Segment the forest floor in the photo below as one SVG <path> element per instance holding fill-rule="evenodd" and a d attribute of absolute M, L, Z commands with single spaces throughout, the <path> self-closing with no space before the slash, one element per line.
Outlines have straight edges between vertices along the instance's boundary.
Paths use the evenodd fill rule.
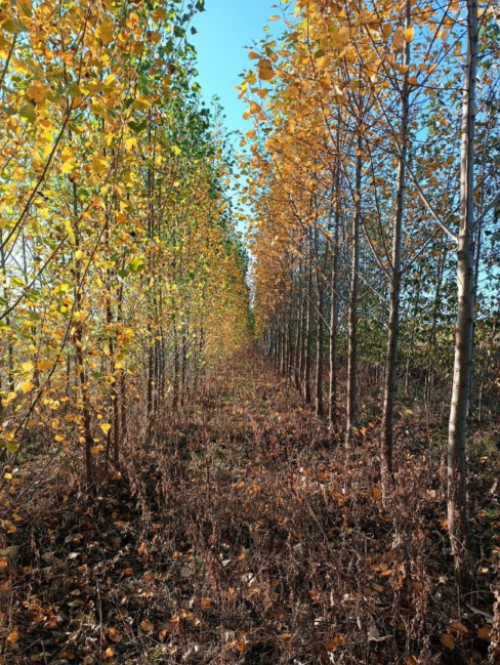
<path fill-rule="evenodd" d="M 476 437 L 471 455 L 471 520 L 478 550 L 477 589 L 467 597 L 458 598 L 446 528 L 442 421 L 398 403 L 396 485 L 390 510 L 381 506 L 376 450 L 380 416 L 376 400 L 362 404 L 356 449 L 346 466 L 340 433 L 330 433 L 324 420 L 316 418 L 294 389 L 274 373 L 260 356 L 248 355 L 230 364 L 212 383 L 204 398 L 164 424 L 159 442 L 126 453 L 126 462 L 101 484 L 98 499 L 85 498 L 67 467 L 33 459 L 18 488 L 28 506 L 0 552 L 0 664 L 17 665 L 198 663 L 259 665 L 328 663 L 365 664 L 499 663 L 488 651 L 500 627 L 493 622 L 495 569 L 500 543 L 500 508 L 495 488 L 500 456 L 490 436 Z"/>

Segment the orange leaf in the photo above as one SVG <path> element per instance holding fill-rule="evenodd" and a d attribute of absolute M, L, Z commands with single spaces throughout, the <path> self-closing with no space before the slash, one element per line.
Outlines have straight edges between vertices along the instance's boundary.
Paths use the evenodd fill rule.
<path fill-rule="evenodd" d="M 17 629 L 15 630 L 9 634 L 6 640 L 7 644 L 11 646 L 16 644 L 19 641 L 20 637 L 18 630 Z"/>
<path fill-rule="evenodd" d="M 140 626 L 143 631 L 147 633 L 149 633 L 153 631 L 154 627 L 152 623 L 147 619 L 145 619 L 145 620 L 141 622 Z"/>
<path fill-rule="evenodd" d="M 261 80 L 266 81 L 271 81 L 274 77 L 274 72 L 271 61 L 267 59 L 263 59 L 259 61 L 258 68 L 258 73 Z"/>
<path fill-rule="evenodd" d="M 455 643 L 454 639 L 450 634 L 446 633 L 441 636 L 441 643 L 444 647 L 448 649 L 453 650 L 455 649 Z"/>
<path fill-rule="evenodd" d="M 344 643 L 344 638 L 343 634 L 339 634 L 335 636 L 333 640 L 325 644 L 324 647 L 326 651 L 331 652 L 335 651 L 337 647 L 343 645 Z"/>
<path fill-rule="evenodd" d="M 462 623 L 458 622 L 455 622 L 451 624 L 451 628 L 459 633 L 466 634 L 468 634 L 468 630 Z"/>
<path fill-rule="evenodd" d="M 477 630 L 477 636 L 479 639 L 490 640 L 491 638 L 491 629 L 489 626 L 485 626 Z"/>

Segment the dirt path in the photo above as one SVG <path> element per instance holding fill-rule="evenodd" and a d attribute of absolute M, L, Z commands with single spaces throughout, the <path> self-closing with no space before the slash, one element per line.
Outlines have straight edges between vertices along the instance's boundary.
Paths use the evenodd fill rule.
<path fill-rule="evenodd" d="M 2 665 L 126 663 L 241 663 L 256 665 L 327 663 L 483 663 L 488 642 L 474 637 L 485 622 L 481 616 L 458 610 L 452 584 L 447 584 L 451 561 L 443 525 L 444 503 L 436 488 L 440 479 L 430 475 L 425 463 L 412 463 L 412 472 L 397 488 L 398 509 L 387 515 L 381 508 L 370 440 L 352 462 L 350 490 L 343 494 L 343 456 L 331 441 L 324 423 L 316 419 L 294 390 L 274 374 L 260 357 L 244 357 L 225 369 L 204 399 L 175 421 L 166 423 L 161 445 L 129 452 L 123 473 L 101 489 L 100 499 L 92 504 L 68 488 L 68 479 L 55 474 L 39 489 L 40 499 L 11 540 L 19 549 L 2 568 L 2 623 L 6 644 Z M 449 626 L 458 621 L 467 631 Z"/>

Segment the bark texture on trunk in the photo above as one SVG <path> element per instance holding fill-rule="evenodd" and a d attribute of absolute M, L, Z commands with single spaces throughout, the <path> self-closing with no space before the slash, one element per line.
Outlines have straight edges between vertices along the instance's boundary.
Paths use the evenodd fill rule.
<path fill-rule="evenodd" d="M 475 92 L 476 88 L 478 36 L 478 9 L 476 0 L 467 0 L 467 23 L 468 43 L 463 98 L 460 199 L 460 224 L 457 248 L 457 267 L 458 301 L 453 382 L 448 441 L 448 527 L 458 580 L 464 586 L 468 586 L 471 572 L 471 547 L 467 516 L 466 487 L 466 427 L 471 375 L 474 311 L 474 271 L 475 227 L 473 203 L 474 183 Z"/>
<path fill-rule="evenodd" d="M 312 271 L 310 265 L 309 267 L 308 282 L 306 300 L 306 320 L 304 354 L 303 394 L 306 403 L 311 403 L 311 375 L 312 335 Z"/>
<path fill-rule="evenodd" d="M 393 230 L 391 279 L 390 290 L 390 307 L 388 325 L 388 335 L 384 392 L 381 449 L 381 476 L 383 497 L 387 499 L 391 491 L 393 476 L 393 420 L 397 378 L 398 341 L 399 335 L 400 313 L 401 271 L 402 266 L 401 257 L 406 179 L 406 162 L 408 149 L 409 95 L 408 75 L 411 51 L 410 43 L 406 43 L 403 63 L 406 68 L 401 96 L 401 108 L 400 155 L 398 169 L 396 199 L 396 210 Z M 409 0 L 406 2 L 406 27 L 410 27 L 411 19 L 411 9 Z"/>
<path fill-rule="evenodd" d="M 355 183 L 355 213 L 353 218 L 350 286 L 349 309 L 348 338 L 347 398 L 346 409 L 347 415 L 345 441 L 345 446 L 347 450 L 351 449 L 353 429 L 355 425 L 356 409 L 356 396 L 357 384 L 356 380 L 357 364 L 357 329 L 359 278 L 359 249 L 361 214 L 361 189 L 362 167 L 362 155 L 363 141 L 360 128 L 358 128 L 357 153 Z"/>
<path fill-rule="evenodd" d="M 324 362 L 323 343 L 323 330 L 324 326 L 323 321 L 323 305 L 324 299 L 321 285 L 318 283 L 317 287 L 318 311 L 317 336 L 316 361 L 315 394 L 315 409 L 316 415 L 320 416 L 323 415 L 323 366 Z"/>

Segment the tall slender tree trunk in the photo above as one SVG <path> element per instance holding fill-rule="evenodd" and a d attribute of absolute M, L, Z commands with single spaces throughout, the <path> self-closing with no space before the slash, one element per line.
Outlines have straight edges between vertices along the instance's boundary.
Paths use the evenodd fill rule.
<path fill-rule="evenodd" d="M 305 403 L 311 403 L 311 387 L 310 378 L 311 374 L 312 330 L 312 268 L 309 263 L 308 274 L 308 281 L 306 299 L 306 315 L 304 348 L 303 387 L 303 392 Z"/>
<path fill-rule="evenodd" d="M 315 394 L 315 409 L 316 415 L 320 416 L 323 415 L 323 372 L 324 366 L 323 336 L 324 326 L 323 320 L 324 308 L 324 295 L 320 284 L 318 284 L 318 313 L 317 336 L 316 361 Z"/>
<path fill-rule="evenodd" d="M 282 342 L 281 345 L 280 368 L 280 372 L 282 376 L 286 376 L 286 361 L 287 347 L 286 324 L 286 318 L 284 312 L 281 318 L 280 333 Z"/>
<path fill-rule="evenodd" d="M 361 187 L 362 175 L 362 155 L 363 141 L 360 127 L 358 127 L 356 168 L 355 181 L 355 213 L 353 217 L 352 230 L 351 268 L 350 283 L 349 306 L 348 341 L 347 393 L 346 410 L 347 415 L 345 441 L 345 448 L 349 451 L 352 445 L 353 428 L 355 424 L 356 413 L 357 369 L 357 329 L 359 278 L 359 254 L 362 195 Z"/>
<path fill-rule="evenodd" d="M 453 383 L 448 442 L 448 527 L 458 580 L 462 587 L 468 587 L 471 573 L 471 545 L 467 517 L 466 484 L 466 426 L 471 374 L 474 314 L 474 257 L 475 227 L 473 203 L 474 181 L 475 100 L 478 51 L 478 9 L 476 0 L 467 0 L 467 27 L 468 45 L 463 97 L 460 199 L 460 221 L 457 251 L 458 310 L 457 315 Z"/>
<path fill-rule="evenodd" d="M 148 431 L 150 434 L 154 408 L 154 341 L 152 328 L 150 323 L 148 323 L 148 337 L 147 360 L 148 364 L 147 375 L 147 407 Z"/>
<path fill-rule="evenodd" d="M 478 297 L 478 282 L 480 266 L 482 242 L 482 227 L 480 224 L 476 231 L 475 256 L 474 277 L 473 300 L 473 307 L 475 313 Z M 473 326 L 473 332 L 471 356 L 472 356 L 471 374 L 468 410 L 469 418 L 473 414 L 475 395 L 476 391 L 475 384 L 476 369 L 474 360 L 475 352 L 475 326 Z M 482 389 L 483 382 L 479 382 Z"/>
<path fill-rule="evenodd" d="M 415 323 L 417 320 L 420 303 L 421 290 L 422 286 L 422 275 L 420 275 L 417 288 L 413 310 L 413 314 L 412 318 L 413 322 L 408 347 L 409 348 L 406 366 L 405 387 L 405 392 L 408 396 L 410 392 L 410 383 L 412 363 L 412 359 L 411 352 L 413 348 L 415 333 Z"/>
<path fill-rule="evenodd" d="M 336 179 L 336 196 L 334 226 L 334 242 L 332 254 L 331 295 L 330 323 L 329 328 L 329 368 L 330 372 L 329 383 L 329 418 L 330 426 L 333 426 L 336 418 L 337 406 L 337 360 L 336 356 L 337 334 L 337 322 L 338 318 L 337 305 L 338 269 L 339 226 L 340 222 L 340 172 L 337 168 Z"/>
<path fill-rule="evenodd" d="M 401 110 L 400 155 L 398 169 L 396 200 L 396 211 L 393 230 L 391 280 L 390 289 L 390 308 L 388 324 L 388 334 L 383 409 L 381 448 L 381 476 L 383 497 L 387 499 L 390 493 L 393 479 L 393 420 L 397 378 L 397 367 L 400 309 L 401 273 L 401 258 L 405 189 L 406 185 L 406 166 L 408 135 L 409 107 L 409 85 L 408 80 L 411 49 L 410 43 L 406 43 L 403 63 L 406 68 L 401 95 Z M 410 27 L 411 17 L 411 8 L 409 0 L 406 1 L 406 28 Z"/>
<path fill-rule="evenodd" d="M 10 332 L 7 351 L 8 375 L 8 386 L 10 391 L 14 392 L 15 388 L 14 371 L 14 348 L 12 340 L 12 334 Z M 3 232 L 0 228 L 0 256 L 1 264 L 0 268 L 3 274 L 4 280 L 3 293 L 4 291 L 5 307 L 9 308 L 9 301 L 6 276 L 7 274 L 6 257 L 4 243 Z M 6 318 L 6 325 L 10 330 L 11 322 L 10 314 Z"/>
<path fill-rule="evenodd" d="M 323 399 L 323 384 L 324 362 L 323 334 L 324 332 L 324 291 L 322 282 L 323 276 L 318 266 L 316 273 L 316 285 L 317 317 L 316 338 L 316 364 L 315 387 L 315 412 L 317 416 L 322 416 L 324 412 Z M 320 261 L 320 253 L 318 228 L 315 228 L 315 251 L 318 264 Z M 323 271 L 325 269 L 327 261 L 327 249 L 325 246 Z"/>
<path fill-rule="evenodd" d="M 287 326 L 286 330 L 287 338 L 287 346 L 286 367 L 286 371 L 287 379 L 290 381 L 292 377 L 293 365 L 294 348 L 293 343 L 293 314 L 292 303 L 290 305 L 287 317 Z"/>
<path fill-rule="evenodd" d="M 177 321 L 175 317 L 174 322 L 173 332 L 174 342 L 174 354 L 173 377 L 173 408 L 175 412 L 179 406 L 179 394 L 180 372 L 180 360 L 179 347 L 177 325 Z"/>
<path fill-rule="evenodd" d="M 304 325 L 304 302 L 302 293 L 299 290 L 299 306 L 297 326 L 296 358 L 295 363 L 295 384 L 298 391 L 301 387 L 301 383 L 304 351 L 303 331 Z"/>

